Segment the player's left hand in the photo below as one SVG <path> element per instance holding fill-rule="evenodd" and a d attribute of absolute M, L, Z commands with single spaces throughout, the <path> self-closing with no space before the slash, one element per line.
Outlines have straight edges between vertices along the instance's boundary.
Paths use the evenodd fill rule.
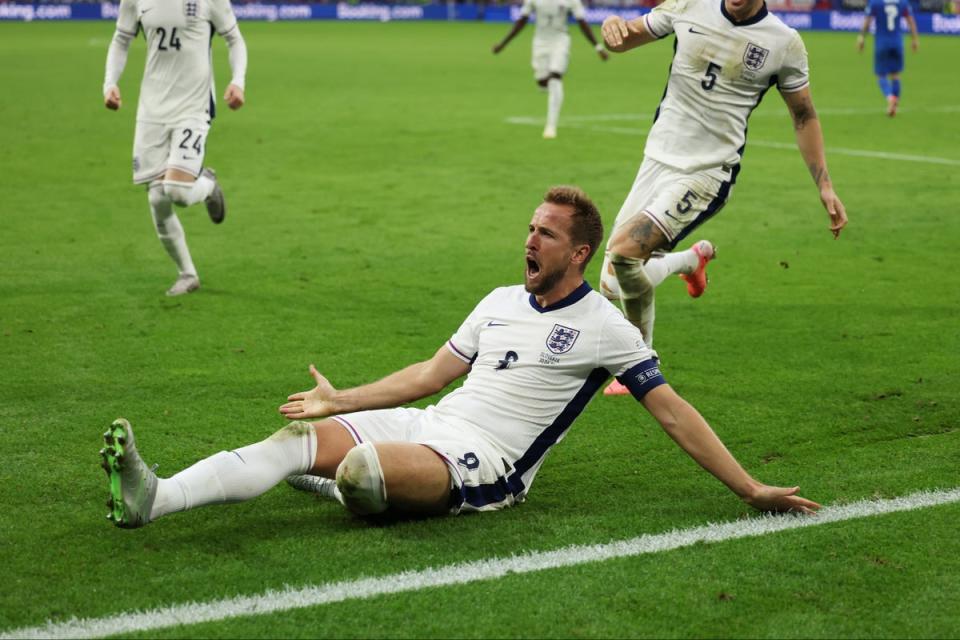
<path fill-rule="evenodd" d="M 244 94 L 244 90 L 234 84 L 230 84 L 227 88 L 223 98 L 227 104 L 232 110 L 236 110 L 243 106 L 245 101 Z"/>
<path fill-rule="evenodd" d="M 917 38 L 913 38 L 911 41 L 911 48 L 914 53 L 917 53 L 919 49 L 919 42 Z"/>
<path fill-rule="evenodd" d="M 599 48 L 598 53 L 598 54 L 602 61 L 606 61 L 609 59 L 609 55 L 606 50 L 600 49 Z"/>
<path fill-rule="evenodd" d="M 786 488 L 770 486 L 762 484 L 755 488 L 750 496 L 744 497 L 744 501 L 760 511 L 785 512 L 793 512 L 814 515 L 821 505 L 798 495 L 799 487 Z"/>
<path fill-rule="evenodd" d="M 831 187 L 826 187 L 821 190 L 820 195 L 821 201 L 829 216 L 830 220 L 830 230 L 835 238 L 838 238 L 842 229 L 847 225 L 848 220 L 843 203 L 835 193 Z"/>
<path fill-rule="evenodd" d="M 858 52 L 862 52 L 864 48 L 864 37 L 862 34 L 857 36 L 857 46 Z"/>

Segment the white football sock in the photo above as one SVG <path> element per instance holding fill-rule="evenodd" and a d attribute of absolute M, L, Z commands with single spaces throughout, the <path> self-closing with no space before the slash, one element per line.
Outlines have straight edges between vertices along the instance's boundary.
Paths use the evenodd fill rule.
<path fill-rule="evenodd" d="M 163 180 L 163 187 L 164 191 L 174 203 L 180 206 L 185 207 L 201 202 L 207 198 L 212 192 L 216 183 L 206 176 L 201 174 L 194 182 L 184 182 L 169 180 Z"/>
<path fill-rule="evenodd" d="M 689 274 L 696 270 L 699 264 L 699 258 L 692 249 L 652 257 L 644 264 L 644 269 L 652 285 L 656 287 L 668 276 L 674 274 Z"/>
<path fill-rule="evenodd" d="M 148 198 L 154 225 L 161 243 L 177 267 L 180 275 L 197 275 L 196 270 L 186 243 L 184 231 L 180 222 L 173 210 L 171 199 L 165 194 L 161 181 L 154 181 L 149 184 Z"/>
<path fill-rule="evenodd" d="M 621 304 L 625 315 L 630 322 L 640 330 L 648 347 L 652 349 L 653 345 L 653 331 L 655 314 L 654 295 L 654 286 L 644 268 L 643 260 L 611 253 L 610 259 L 615 271 L 620 288 Z"/>
<path fill-rule="evenodd" d="M 548 110 L 547 114 L 546 127 L 555 129 L 558 124 L 559 116 L 564 97 L 563 84 L 561 79 L 552 77 L 548 81 Z"/>
<path fill-rule="evenodd" d="M 228 452 L 222 451 L 199 462 L 168 479 L 159 479 L 156 496 L 150 515 L 151 521 L 166 514 L 192 509 L 203 505 L 245 501 L 260 495 L 291 475 L 307 473 L 314 465 L 317 443 L 315 430 L 311 424 L 304 422 L 294 422 L 261 442 Z"/>

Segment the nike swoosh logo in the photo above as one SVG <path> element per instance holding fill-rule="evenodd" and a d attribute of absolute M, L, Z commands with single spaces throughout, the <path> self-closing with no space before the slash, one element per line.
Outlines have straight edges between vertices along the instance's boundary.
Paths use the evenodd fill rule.
<path fill-rule="evenodd" d="M 491 321 L 485 326 L 492 327 L 505 326 L 509 326 L 508 324 L 504 323 L 499 323 L 492 321 Z"/>
<path fill-rule="evenodd" d="M 141 10 L 141 15 L 145 14 L 153 9 L 153 7 L 149 7 L 151 8 L 146 8 Z"/>
<path fill-rule="evenodd" d="M 689 30 L 690 33 L 692 33 L 700 35 L 709 35 L 703 32 L 697 31 L 692 27 L 690 27 Z"/>

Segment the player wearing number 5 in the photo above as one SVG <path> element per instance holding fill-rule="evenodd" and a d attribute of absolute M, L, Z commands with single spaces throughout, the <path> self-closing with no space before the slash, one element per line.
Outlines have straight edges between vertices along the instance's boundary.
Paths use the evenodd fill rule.
<path fill-rule="evenodd" d="M 601 29 L 606 46 L 613 52 L 623 52 L 674 34 L 675 50 L 665 92 L 647 139 L 640 171 L 617 217 L 608 242 L 601 287 L 606 296 L 619 296 L 626 315 L 643 333 L 648 345 L 652 343 L 654 286 L 672 269 L 667 263 L 672 256 L 654 257 L 654 252 L 669 251 L 723 207 L 738 176 L 745 146 L 748 117 L 770 87 L 776 86 L 792 114 L 798 147 L 819 191 L 821 201 L 829 216 L 829 229 L 836 238 L 847 223 L 845 208 L 835 193 L 827 169 L 821 127 L 810 96 L 806 50 L 798 33 L 768 12 L 764 0 L 668 0 L 643 17 L 628 21 L 616 16 L 607 17 Z M 706 261 L 713 257 L 712 248 L 708 252 L 698 251 L 700 264 L 693 266 L 701 276 Z M 701 294 L 705 281 L 687 281 L 691 295 Z"/>
<path fill-rule="evenodd" d="M 918 50 L 919 44 L 917 27 L 908 0 L 869 0 L 865 10 L 865 16 L 862 29 L 857 39 L 858 50 L 862 52 L 866 35 L 874 18 L 876 22 L 874 62 L 874 69 L 878 79 L 878 83 L 887 101 L 887 114 L 892 117 L 896 114 L 900 96 L 900 74 L 904 67 L 903 45 L 900 18 L 903 16 L 911 32 L 911 43 L 914 53 Z"/>
<path fill-rule="evenodd" d="M 562 78 L 566 71 L 569 61 L 570 39 L 567 29 L 568 16 L 572 15 L 578 23 L 583 34 L 595 48 L 602 61 L 606 61 L 609 57 L 602 45 L 597 42 L 590 27 L 585 18 L 585 10 L 581 0 L 524 0 L 520 16 L 504 39 L 493 47 L 493 53 L 498 54 L 525 26 L 531 15 L 535 13 L 536 27 L 532 50 L 532 65 L 537 85 L 548 93 L 548 110 L 543 137 L 549 139 L 556 138 L 559 115 L 564 97 Z"/>
<path fill-rule="evenodd" d="M 177 296 L 199 289 L 200 282 L 186 243 L 184 231 L 172 205 L 186 207 L 204 201 L 212 222 L 221 223 L 226 213 L 224 197 L 213 170 L 203 166 L 208 133 L 215 111 L 211 43 L 213 31 L 224 37 L 228 46 L 232 79 L 223 98 L 232 110 L 244 105 L 244 81 L 247 63 L 246 48 L 229 0 L 121 0 L 115 34 L 108 51 L 103 91 L 105 106 L 114 111 L 121 107 L 121 98 L 118 83 L 125 66 L 130 42 L 143 29 L 148 48 L 137 113 L 133 155 L 133 183 L 147 185 L 148 200 L 159 239 L 178 268 L 179 276 L 166 295 Z"/>

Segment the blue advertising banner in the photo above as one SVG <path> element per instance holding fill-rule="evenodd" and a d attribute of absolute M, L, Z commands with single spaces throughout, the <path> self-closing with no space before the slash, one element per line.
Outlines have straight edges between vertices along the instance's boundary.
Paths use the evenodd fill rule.
<path fill-rule="evenodd" d="M 380 21 L 453 20 L 499 22 L 511 22 L 519 18 L 520 6 L 500 6 L 484 7 L 471 3 L 426 4 L 418 5 L 371 3 L 352 3 L 321 4 L 252 2 L 234 4 L 234 10 L 239 20 L 277 21 L 306 20 Z M 95 3 L 33 3 L 0 2 L 0 21 L 116 20 L 118 5 L 110 2 Z M 834 31 L 859 31 L 863 22 L 863 14 L 859 12 L 841 11 L 814 11 L 810 12 L 778 12 L 777 14 L 787 25 L 799 30 Z M 960 17 L 918 12 L 915 16 L 919 33 L 960 35 Z M 616 14 L 628 19 L 642 15 L 647 9 L 591 8 L 586 10 L 588 22 L 598 24 L 609 15 Z"/>

